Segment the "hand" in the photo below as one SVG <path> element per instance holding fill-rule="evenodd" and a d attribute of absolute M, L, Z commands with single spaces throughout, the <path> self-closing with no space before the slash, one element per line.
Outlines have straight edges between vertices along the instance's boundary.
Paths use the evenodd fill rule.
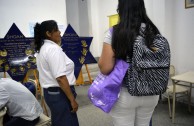
<path fill-rule="evenodd" d="M 78 109 L 78 104 L 74 99 L 72 102 L 71 100 L 72 111 L 70 112 L 76 112 Z"/>

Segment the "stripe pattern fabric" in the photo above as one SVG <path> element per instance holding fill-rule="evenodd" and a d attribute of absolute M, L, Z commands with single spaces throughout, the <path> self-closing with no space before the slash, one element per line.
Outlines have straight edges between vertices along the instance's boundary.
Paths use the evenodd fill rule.
<path fill-rule="evenodd" d="M 161 35 L 159 34 L 155 36 L 153 43 L 153 47 L 154 51 L 153 51 L 146 46 L 144 37 L 140 35 L 139 35 L 134 43 L 133 50 L 133 55 L 132 59 L 128 57 L 127 58 L 127 62 L 131 64 L 132 68 L 131 66 L 127 71 L 127 75 L 126 73 L 124 80 L 129 93 L 133 96 L 142 96 L 159 95 L 165 92 L 167 88 L 169 76 L 170 58 L 170 49 L 168 41 Z"/>

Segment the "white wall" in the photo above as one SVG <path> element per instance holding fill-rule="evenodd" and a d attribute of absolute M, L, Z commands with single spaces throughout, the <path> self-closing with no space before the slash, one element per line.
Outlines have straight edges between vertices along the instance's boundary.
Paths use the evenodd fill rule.
<path fill-rule="evenodd" d="M 175 4 L 174 9 L 174 13 L 172 19 L 173 17 L 173 24 L 172 22 L 173 27 L 172 34 L 173 38 L 172 39 L 172 48 L 173 46 L 172 55 L 172 62 L 175 66 L 176 70 L 176 73 L 183 73 L 189 71 L 194 71 L 194 57 L 193 59 L 194 51 L 194 24 L 193 26 L 194 20 L 194 8 L 185 9 L 185 5 L 184 4 L 185 0 L 178 0 L 178 1 L 170 0 L 171 1 Z M 194 103 L 194 98 L 193 100 L 194 94 L 194 90 L 192 90 L 192 103 Z"/>
<path fill-rule="evenodd" d="M 80 35 L 80 26 L 79 28 L 80 24 L 79 25 L 80 21 L 79 17 L 82 17 L 82 15 L 80 15 L 78 10 L 79 10 L 78 4 L 78 0 L 66 0 L 67 10 L 67 24 L 71 24 L 71 25 L 77 34 Z"/>
<path fill-rule="evenodd" d="M 103 39 L 105 31 L 108 30 L 109 26 L 109 21 L 107 16 L 109 16 L 115 14 L 116 14 L 117 4 L 118 3 L 117 0 L 88 0 L 88 4 L 89 20 L 89 26 L 90 24 L 89 31 L 90 35 L 92 35 L 94 37 L 93 40 L 91 47 L 91 51 L 94 56 L 95 57 L 99 57 L 101 53 L 103 43 Z"/>
<path fill-rule="evenodd" d="M 66 19 L 66 4 L 65 0 L 54 0 L 56 1 L 50 0 L 1 0 L 0 3 L 0 15 L 1 13 L 0 20 L 0 38 L 4 38 L 4 37 L 13 23 L 15 23 L 24 35 L 24 36 L 28 37 L 30 36 L 29 23 L 32 23 L 41 22 L 44 20 L 52 19 L 57 21 L 59 25 L 64 25 L 66 29 L 67 22 Z"/>
<path fill-rule="evenodd" d="M 194 45 L 194 24 L 193 26 L 194 20 L 194 8 L 185 9 L 184 4 L 184 0 L 180 0 L 175 2 L 176 6 L 175 5 L 174 21 L 174 26 L 173 30 L 174 36 L 173 35 L 174 56 L 174 63 L 178 73 L 180 73 L 192 70 L 193 72 L 194 70 L 194 57 L 193 59 L 194 51 L 193 53 Z"/>
<path fill-rule="evenodd" d="M 79 21 L 80 32 L 80 36 L 90 37 L 89 36 L 89 25 L 87 24 L 89 24 L 88 9 L 87 0 L 79 0 L 78 4 L 79 6 L 78 5 L 79 9 L 79 12 L 78 10 L 79 15 L 82 15 L 79 17 L 80 23 Z"/>
<path fill-rule="evenodd" d="M 175 11 L 174 6 L 175 8 L 174 0 L 165 0 L 165 12 L 166 10 L 165 14 L 165 18 L 164 18 L 165 20 L 164 31 L 163 35 L 166 37 L 169 42 L 171 51 L 171 64 L 174 64 L 174 56 L 173 52 L 175 51 L 173 44 L 174 32 L 173 33 L 174 26 L 174 24 L 173 26 L 175 19 L 174 21 L 174 17 L 173 19 Z"/>
<path fill-rule="evenodd" d="M 100 41 L 99 38 L 100 40 L 99 35 L 99 19 L 100 21 L 99 16 L 99 1 L 97 0 L 90 0 L 86 1 L 88 2 L 88 11 L 89 27 L 89 35 L 94 37 L 93 38 L 90 48 L 91 52 L 92 53 L 94 57 L 99 57 L 99 48 L 100 50 L 99 41 Z"/>

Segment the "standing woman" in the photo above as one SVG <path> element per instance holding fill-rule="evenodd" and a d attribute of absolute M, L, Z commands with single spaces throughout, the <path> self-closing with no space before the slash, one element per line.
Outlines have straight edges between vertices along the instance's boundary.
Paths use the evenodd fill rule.
<path fill-rule="evenodd" d="M 147 16 L 143 0 L 118 0 L 118 7 L 117 11 L 119 16 L 119 21 L 117 25 L 113 26 L 113 29 L 108 30 L 105 37 L 103 47 L 102 53 L 98 63 L 100 68 L 100 71 L 104 74 L 109 74 L 113 69 L 115 63 L 115 59 L 122 59 L 127 61 L 127 57 L 132 58 L 133 52 L 133 45 L 135 40 L 138 35 L 144 35 L 147 42 L 146 45 L 150 47 L 152 45 L 153 39 L 159 32 L 157 28 Z M 153 112 L 158 102 L 159 97 L 158 95 L 148 96 L 133 96 L 128 93 L 127 87 L 127 82 L 123 82 L 123 86 L 121 90 L 119 99 L 115 105 L 110 113 L 113 119 L 113 126 L 148 126 Z"/>
<path fill-rule="evenodd" d="M 68 58 L 66 54 L 65 54 L 60 46 L 61 40 L 60 31 L 59 31 L 57 23 L 53 20 L 46 20 L 48 21 L 43 21 L 41 24 L 37 23 L 36 24 L 34 28 L 35 50 L 37 53 L 37 57 L 36 57 L 39 74 L 40 83 L 44 91 L 44 94 L 45 100 L 50 109 L 51 113 L 51 116 L 52 126 L 79 126 L 79 125 L 76 112 L 78 109 L 78 105 L 75 99 L 76 95 L 75 89 L 74 86 L 76 79 L 74 75 L 74 64 L 72 60 Z"/>

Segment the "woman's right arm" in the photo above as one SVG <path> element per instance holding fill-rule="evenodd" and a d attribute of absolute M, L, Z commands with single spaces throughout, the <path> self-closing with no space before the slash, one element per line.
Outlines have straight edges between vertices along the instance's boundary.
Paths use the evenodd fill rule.
<path fill-rule="evenodd" d="M 104 43 L 103 46 L 102 53 L 99 59 L 99 62 L 98 63 L 101 73 L 107 75 L 112 71 L 115 63 L 114 53 L 112 49 L 112 46 L 110 44 Z"/>
<path fill-rule="evenodd" d="M 64 75 L 62 76 L 61 76 L 57 78 L 56 79 L 58 83 L 59 84 L 61 89 L 63 90 L 67 97 L 70 101 L 72 108 L 72 112 L 76 112 L 78 109 L 78 104 L 75 99 L 75 98 L 72 93 L 70 88 L 69 83 L 65 75 Z"/>
<path fill-rule="evenodd" d="M 111 43 L 112 39 L 112 30 L 114 29 L 110 28 L 106 33 L 104 40 L 102 52 L 101 56 L 100 56 L 98 64 L 100 69 L 101 73 L 106 75 L 110 73 L 113 69 L 115 62 L 114 53 L 112 49 Z"/>

